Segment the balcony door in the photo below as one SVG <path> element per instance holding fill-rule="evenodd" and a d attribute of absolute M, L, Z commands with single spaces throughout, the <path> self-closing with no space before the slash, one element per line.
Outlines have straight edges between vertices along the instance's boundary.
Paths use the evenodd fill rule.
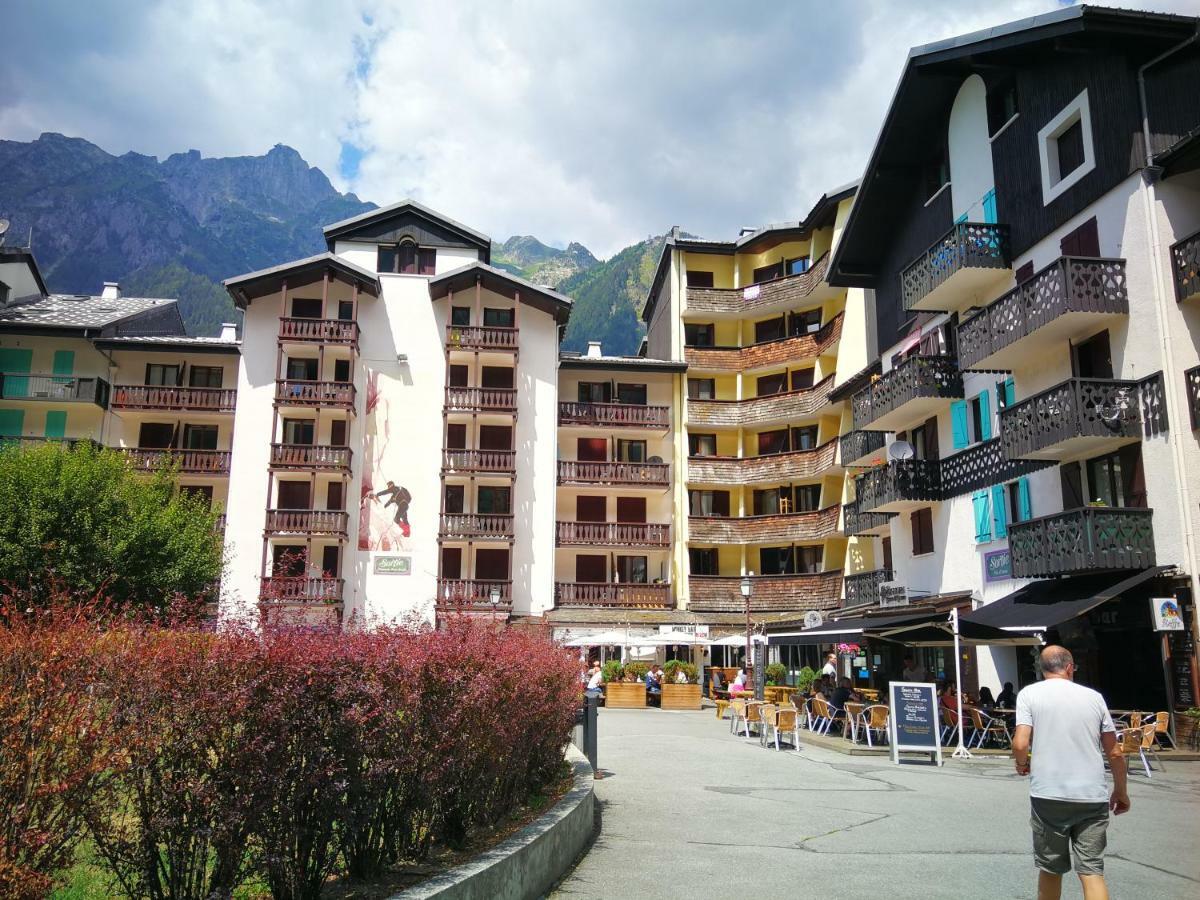
<path fill-rule="evenodd" d="M 314 431 L 315 421 L 311 419 L 284 419 L 283 424 L 283 437 L 286 444 L 311 446 L 314 442 Z"/>
<path fill-rule="evenodd" d="M 1095 379 L 1113 379 L 1113 371 L 1108 330 L 1105 330 L 1073 346 L 1072 351 L 1073 372 L 1078 378 Z"/>
<path fill-rule="evenodd" d="M 318 378 L 318 360 L 314 358 L 289 358 L 286 362 L 286 376 L 287 380 L 316 381 Z"/>
<path fill-rule="evenodd" d="M 272 549 L 272 574 L 276 577 L 301 577 L 305 575 L 306 555 L 305 545 L 293 545 L 275 544 Z"/>
<path fill-rule="evenodd" d="M 145 449 L 171 449 L 174 445 L 176 434 L 176 426 L 172 424 L 143 422 L 139 427 L 138 447 Z"/>
<path fill-rule="evenodd" d="M 479 431 L 479 448 L 485 450 L 508 451 L 513 449 L 512 426 L 481 425 Z"/>
<path fill-rule="evenodd" d="M 304 298 L 296 297 L 292 299 L 292 309 L 291 316 L 295 318 L 318 319 L 322 318 L 323 307 L 321 298 Z"/>
<path fill-rule="evenodd" d="M 441 555 L 441 578 L 449 580 L 458 580 L 462 578 L 462 549 L 458 547 L 443 547 Z"/>
<path fill-rule="evenodd" d="M 199 425 L 189 424 L 184 426 L 183 439 L 183 448 L 191 450 L 201 450 L 216 451 L 218 441 L 218 425 Z"/>
<path fill-rule="evenodd" d="M 508 581 L 510 577 L 509 554 L 508 549 L 486 549 L 480 548 L 475 550 L 475 569 L 474 578 L 478 581 Z"/>
<path fill-rule="evenodd" d="M 449 387 L 467 387 L 469 383 L 469 366 L 460 364 L 452 364 L 449 368 Z"/>
<path fill-rule="evenodd" d="M 582 461 L 589 461 L 602 462 L 607 461 L 608 453 L 608 440 L 604 438 L 577 438 L 577 460 Z"/>
<path fill-rule="evenodd" d="M 608 581 L 607 568 L 607 557 L 603 555 L 577 555 L 575 562 L 575 579 L 577 583 L 604 583 Z"/>
<path fill-rule="evenodd" d="M 278 484 L 276 508 L 286 510 L 306 510 L 311 508 L 310 484 L 308 482 L 281 480 Z"/>
<path fill-rule="evenodd" d="M 632 523 L 643 524 L 647 522 L 646 505 L 646 497 L 618 497 L 617 502 L 617 521 L 623 523 Z"/>
<path fill-rule="evenodd" d="M 576 500 L 576 522 L 605 522 L 607 518 L 606 498 L 602 496 L 578 496 Z"/>
<path fill-rule="evenodd" d="M 612 382 L 580 382 L 577 387 L 579 403 L 607 403 L 612 401 Z"/>
<path fill-rule="evenodd" d="M 493 366 L 483 366 L 481 373 L 481 384 L 483 388 L 502 389 L 512 389 L 514 385 L 514 371 L 513 367 Z"/>
<path fill-rule="evenodd" d="M 447 484 L 444 488 L 443 507 L 446 514 L 462 514 L 464 511 L 465 495 L 465 485 Z"/>

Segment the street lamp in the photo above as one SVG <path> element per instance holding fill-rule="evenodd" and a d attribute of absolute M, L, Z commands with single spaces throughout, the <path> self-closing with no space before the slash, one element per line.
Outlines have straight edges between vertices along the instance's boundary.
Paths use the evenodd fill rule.
<path fill-rule="evenodd" d="M 490 590 L 489 594 L 489 598 L 494 615 L 498 609 L 501 597 L 501 592 L 498 585 L 493 585 Z"/>
<path fill-rule="evenodd" d="M 754 573 L 750 572 L 743 577 L 740 584 L 741 593 L 744 599 L 746 622 L 746 635 L 745 666 L 748 667 L 751 661 L 751 609 L 750 602 L 753 586 L 750 576 Z"/>

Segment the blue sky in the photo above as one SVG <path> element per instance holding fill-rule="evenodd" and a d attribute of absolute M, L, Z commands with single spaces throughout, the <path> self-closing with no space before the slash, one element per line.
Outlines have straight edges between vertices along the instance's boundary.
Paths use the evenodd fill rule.
<path fill-rule="evenodd" d="M 519 232 L 561 245 L 577 239 L 601 256 L 676 224 L 705 237 L 729 237 L 744 225 L 799 218 L 823 191 L 859 177 L 909 47 L 1053 9 L 1057 0 L 965 3 L 960 0 L 721 3 L 704 0 L 573 2 L 474 0 L 5 0 L 5 53 L 0 55 L 0 138 L 28 140 L 47 130 L 88 138 L 113 154 L 133 150 L 161 157 L 195 147 L 207 156 L 262 154 L 277 142 L 291 145 L 343 189 L 383 205 L 409 195 L 500 239 Z M 1120 6 L 1196 12 L 1196 0 L 1124 1 Z"/>

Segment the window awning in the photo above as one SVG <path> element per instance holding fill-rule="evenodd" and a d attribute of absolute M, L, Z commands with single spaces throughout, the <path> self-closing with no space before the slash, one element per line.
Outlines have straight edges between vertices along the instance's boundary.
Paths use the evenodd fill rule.
<path fill-rule="evenodd" d="M 1128 572 L 1087 575 L 1055 580 L 1044 580 L 1031 583 L 1000 599 L 963 615 L 960 621 L 1011 631 L 1043 631 L 1084 614 L 1101 604 L 1131 590 L 1165 571 L 1170 567 L 1160 566 L 1148 568 L 1131 576 Z"/>

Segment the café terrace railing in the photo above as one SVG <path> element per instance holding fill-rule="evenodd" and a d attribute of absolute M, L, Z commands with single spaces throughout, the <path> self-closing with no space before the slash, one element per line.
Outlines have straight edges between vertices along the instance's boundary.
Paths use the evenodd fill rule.
<path fill-rule="evenodd" d="M 1008 535 L 1013 578 L 1040 578 L 1099 570 L 1144 569 L 1156 565 L 1152 509 L 1096 507 L 1088 506 L 1009 525 Z"/>
<path fill-rule="evenodd" d="M 902 362 L 854 395 L 851 400 L 853 427 L 856 431 L 869 429 L 874 422 L 914 400 L 925 398 L 961 399 L 963 395 L 963 382 L 956 358 L 949 356 L 934 356 L 916 355 Z"/>
<path fill-rule="evenodd" d="M 1011 262 L 1008 225 L 962 222 L 955 225 L 901 272 L 902 303 L 905 310 L 912 310 L 919 307 L 922 300 L 960 272 L 972 269 L 1009 269 Z"/>
<path fill-rule="evenodd" d="M 1182 302 L 1200 295 L 1200 230 L 1171 246 L 1172 272 L 1177 302 Z"/>

